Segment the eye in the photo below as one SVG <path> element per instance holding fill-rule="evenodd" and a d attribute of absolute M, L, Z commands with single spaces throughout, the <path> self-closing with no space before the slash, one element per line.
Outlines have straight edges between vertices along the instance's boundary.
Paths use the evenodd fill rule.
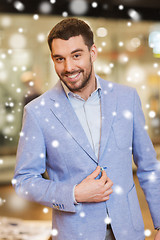
<path fill-rule="evenodd" d="M 60 63 L 65 59 L 61 57 L 60 57 L 55 59 L 56 61 L 56 62 Z"/>
<path fill-rule="evenodd" d="M 81 55 L 80 54 L 76 54 L 72 57 L 75 59 L 79 59 Z"/>

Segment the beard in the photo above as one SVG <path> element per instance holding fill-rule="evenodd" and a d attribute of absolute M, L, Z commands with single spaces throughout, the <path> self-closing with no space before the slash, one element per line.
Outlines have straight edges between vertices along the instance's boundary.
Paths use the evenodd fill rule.
<path fill-rule="evenodd" d="M 75 92 L 79 91 L 79 92 L 83 90 L 89 83 L 91 78 L 93 66 L 92 65 L 91 60 L 90 58 L 90 63 L 89 70 L 85 73 L 83 69 L 79 69 L 71 72 L 64 72 L 59 76 L 62 82 L 67 86 L 70 91 Z M 66 80 L 65 81 L 65 76 L 68 74 L 75 75 L 73 74 L 78 74 L 79 72 L 82 76 L 79 81 L 71 82 L 70 82 Z"/>

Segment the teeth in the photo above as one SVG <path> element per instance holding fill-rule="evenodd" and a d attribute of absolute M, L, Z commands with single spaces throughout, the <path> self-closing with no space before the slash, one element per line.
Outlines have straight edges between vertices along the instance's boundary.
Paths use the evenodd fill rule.
<path fill-rule="evenodd" d="M 76 74 L 68 76 L 68 77 L 72 79 L 78 76 L 79 72 L 78 74 Z"/>

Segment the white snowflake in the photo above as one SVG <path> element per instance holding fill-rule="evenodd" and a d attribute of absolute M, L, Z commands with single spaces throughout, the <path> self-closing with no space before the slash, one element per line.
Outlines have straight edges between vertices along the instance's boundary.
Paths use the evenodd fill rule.
<path fill-rule="evenodd" d="M 144 128 L 146 130 L 148 130 L 149 126 L 148 128 L 148 125 L 145 125 Z"/>
<path fill-rule="evenodd" d="M 39 15 L 38 14 L 34 14 L 33 17 L 34 20 L 38 20 L 39 19 Z"/>
<path fill-rule="evenodd" d="M 112 82 L 111 84 L 110 82 L 108 85 L 109 88 L 112 88 L 113 86 Z"/>
<path fill-rule="evenodd" d="M 147 229 L 144 231 L 144 235 L 147 237 L 151 236 L 151 230 Z"/>
<path fill-rule="evenodd" d="M 40 155 L 40 158 L 44 158 L 45 156 L 42 152 Z"/>
<path fill-rule="evenodd" d="M 47 214 L 49 212 L 48 208 L 43 208 L 43 213 Z"/>
<path fill-rule="evenodd" d="M 111 219 L 108 215 L 104 220 L 105 224 L 110 224 L 111 223 Z"/>
<path fill-rule="evenodd" d="M 146 104 L 146 108 L 149 109 L 150 108 L 150 104 Z"/>
<path fill-rule="evenodd" d="M 50 0 L 50 3 L 53 4 L 57 1 L 55 0 Z"/>
<path fill-rule="evenodd" d="M 7 122 L 13 122 L 14 120 L 14 116 L 12 114 L 8 114 L 6 117 Z"/>
<path fill-rule="evenodd" d="M 121 40 L 118 44 L 120 47 L 124 46 L 124 44 Z"/>
<path fill-rule="evenodd" d="M 93 8 L 97 8 L 98 7 L 98 3 L 96 2 L 92 2 L 92 6 Z"/>
<path fill-rule="evenodd" d="M 145 90 L 147 88 L 145 87 L 147 86 L 143 85 L 141 86 L 142 90 Z"/>
<path fill-rule="evenodd" d="M 24 132 L 22 130 L 19 135 L 21 136 L 19 137 L 23 137 L 24 136 Z"/>
<path fill-rule="evenodd" d="M 127 22 L 127 26 L 130 27 L 132 26 L 132 23 L 131 22 Z"/>
<path fill-rule="evenodd" d="M 40 103 L 41 106 L 44 106 L 45 104 L 45 100 L 43 98 Z"/>
<path fill-rule="evenodd" d="M 15 66 L 11 69 L 15 72 L 19 69 L 17 68 L 19 67 Z"/>
<path fill-rule="evenodd" d="M 13 185 L 17 184 L 17 180 L 13 178 L 11 181 L 12 185 Z"/>
<path fill-rule="evenodd" d="M 17 88 L 16 91 L 18 93 L 22 92 L 21 91 L 21 88 Z"/>
<path fill-rule="evenodd" d="M 149 113 L 149 117 L 152 118 L 154 118 L 156 115 L 155 111 L 150 111 Z"/>
<path fill-rule="evenodd" d="M 55 148 L 57 148 L 59 146 L 59 142 L 57 140 L 53 140 L 52 142 L 52 146 Z"/>
<path fill-rule="evenodd" d="M 23 3 L 19 1 L 15 1 L 13 5 L 14 5 L 14 6 L 18 11 L 22 11 L 26 8 L 25 7 Z"/>
<path fill-rule="evenodd" d="M 121 186 L 117 185 L 113 187 L 115 193 L 119 195 L 123 194 L 123 190 Z"/>
<path fill-rule="evenodd" d="M 58 230 L 56 229 L 52 229 L 51 232 L 52 237 L 53 236 L 57 236 L 58 234 Z"/>
<path fill-rule="evenodd" d="M 8 49 L 8 54 L 12 54 L 13 52 L 13 50 L 12 49 Z"/>
<path fill-rule="evenodd" d="M 155 182 L 157 178 L 156 174 L 153 172 L 148 176 L 149 181 L 151 182 Z"/>
<path fill-rule="evenodd" d="M 3 159 L 0 159 L 0 165 L 4 163 Z"/>
<path fill-rule="evenodd" d="M 55 102 L 54 106 L 57 108 L 60 106 L 58 102 Z"/>
<path fill-rule="evenodd" d="M 114 111 L 113 113 L 112 111 L 112 115 L 115 116 L 118 114 Z"/>
<path fill-rule="evenodd" d="M 0 198 L 0 206 L 1 206 L 7 201 L 5 199 Z"/>
<path fill-rule="evenodd" d="M 128 110 L 124 110 L 123 112 L 123 116 L 127 119 L 129 120 L 132 119 L 132 115 L 133 116 L 131 112 Z"/>
<path fill-rule="evenodd" d="M 118 8 L 119 10 L 123 10 L 124 8 L 124 6 L 123 5 L 119 5 Z"/>
<path fill-rule="evenodd" d="M 10 102 L 9 105 L 10 107 L 14 107 L 14 103 L 12 102 Z"/>
<path fill-rule="evenodd" d="M 110 63 L 109 65 L 111 69 L 112 68 L 114 67 L 114 63 Z"/>
<path fill-rule="evenodd" d="M 29 86 L 34 86 L 34 82 L 32 81 L 30 81 L 29 84 Z"/>
<path fill-rule="evenodd" d="M 80 214 L 80 217 L 84 218 L 82 217 L 85 217 L 85 212 L 81 211 L 83 212 L 80 212 L 79 216 Z"/>

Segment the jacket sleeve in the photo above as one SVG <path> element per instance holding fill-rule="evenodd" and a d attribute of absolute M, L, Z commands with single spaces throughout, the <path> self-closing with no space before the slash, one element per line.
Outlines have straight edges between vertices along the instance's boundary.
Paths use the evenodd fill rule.
<path fill-rule="evenodd" d="M 15 170 L 15 174 L 12 182 L 17 194 L 29 200 L 37 202 L 49 207 L 64 211 L 71 212 L 75 212 L 74 198 L 73 194 L 74 184 L 67 182 L 56 181 L 45 179 L 42 176 L 46 169 L 46 148 L 43 133 L 36 118 L 31 110 L 26 107 L 24 110 L 23 123 L 22 130 L 20 136 L 17 153 L 17 161 Z"/>
<path fill-rule="evenodd" d="M 153 220 L 154 226 L 155 228 L 160 227 L 160 164 L 158 160 L 156 158 L 156 153 L 153 146 L 151 141 L 145 128 L 145 120 L 141 105 L 140 99 L 136 91 L 135 90 L 134 101 L 134 120 L 133 125 L 134 123 L 133 130 L 133 155 L 134 161 L 137 166 L 137 174 L 139 181 L 140 184 L 144 192 L 146 199 L 148 203 L 151 215 Z"/>

